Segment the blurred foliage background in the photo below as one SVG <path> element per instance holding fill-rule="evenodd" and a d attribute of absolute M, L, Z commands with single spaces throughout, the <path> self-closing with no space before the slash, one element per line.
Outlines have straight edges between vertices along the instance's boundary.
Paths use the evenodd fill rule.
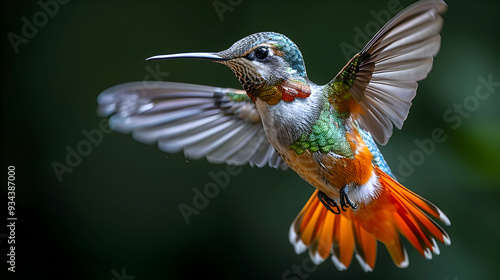
<path fill-rule="evenodd" d="M 446 228 L 452 239 L 452 246 L 441 246 L 441 255 L 428 262 L 409 247 L 410 266 L 405 269 L 396 269 L 384 247 L 380 245 L 375 272 L 365 274 L 354 259 L 348 271 L 338 272 L 329 260 L 301 276 L 285 273 L 294 266 L 309 265 L 307 254 L 296 255 L 288 240 L 288 227 L 314 190 L 292 172 L 245 166 L 215 198 L 186 224 L 178 209 L 180 203 L 192 205 L 193 190 L 213 181 L 209 174 L 224 171 L 226 166 L 186 160 L 182 154 L 166 155 L 155 147 L 137 143 L 127 135 L 104 133 L 103 140 L 59 182 L 52 165 L 55 161 L 66 165 L 67 148 L 75 149 L 86 137 L 81 131 L 99 129 L 101 119 L 96 116 L 96 97 L 103 90 L 118 83 L 144 80 L 150 66 L 170 74 L 164 80 L 240 88 L 230 70 L 224 66 L 204 61 L 175 60 L 160 62 L 144 62 L 145 57 L 158 54 L 193 51 L 216 51 L 224 49 L 240 38 L 255 32 L 273 31 L 285 34 L 299 46 L 305 59 L 310 80 L 320 84 L 327 82 L 347 63 L 340 46 L 342 42 L 355 46 L 355 27 L 363 29 L 376 18 L 370 13 L 388 10 L 389 3 L 401 9 L 414 2 L 402 0 L 304 2 L 300 1 L 273 2 L 240 0 L 200 1 L 121 1 L 60 1 L 56 12 L 44 19 L 42 6 L 35 1 L 2 1 L 1 23 L 2 159 L 5 180 L 8 165 L 15 165 L 17 172 L 16 202 L 18 219 L 16 233 L 18 275 L 30 275 L 40 279 L 116 279 L 123 272 L 138 279 L 209 279 L 413 279 L 499 279 L 498 258 L 500 168 L 500 86 L 491 87 L 491 94 L 484 100 L 473 100 L 481 77 L 499 82 L 498 21 L 499 1 L 449 1 L 442 36 L 442 47 L 429 77 L 420 83 L 417 96 L 402 131 L 396 131 L 387 146 L 381 148 L 394 172 L 402 177 L 406 186 L 437 204 L 451 218 L 452 226 Z M 398 174 L 402 159 L 410 160 L 411 154 L 419 149 L 415 141 L 430 138 L 435 128 L 441 128 L 447 137 L 445 143 L 435 143 L 435 150 L 418 163 L 411 174 Z M 32 23 L 35 19 L 40 27 L 15 48 L 8 34 L 23 35 L 24 18 Z M 463 116 L 453 110 L 446 119 L 445 113 L 464 103 L 467 108 Z M 2 261 L 8 251 L 4 238 L 0 244 Z M 1 193 L 5 197 L 7 192 L 5 184 Z"/>

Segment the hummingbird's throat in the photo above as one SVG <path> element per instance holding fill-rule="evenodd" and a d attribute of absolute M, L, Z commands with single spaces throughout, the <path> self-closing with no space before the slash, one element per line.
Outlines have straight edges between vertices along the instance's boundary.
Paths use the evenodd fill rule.
<path fill-rule="evenodd" d="M 274 105 L 278 104 L 282 100 L 288 102 L 293 101 L 297 98 L 306 98 L 310 96 L 311 92 L 310 86 L 306 83 L 300 81 L 294 80 L 286 80 L 274 85 L 266 85 L 268 84 L 255 85 L 251 88 L 245 88 L 249 97 L 255 102 L 256 98 L 258 98 L 265 102 L 269 105 Z"/>

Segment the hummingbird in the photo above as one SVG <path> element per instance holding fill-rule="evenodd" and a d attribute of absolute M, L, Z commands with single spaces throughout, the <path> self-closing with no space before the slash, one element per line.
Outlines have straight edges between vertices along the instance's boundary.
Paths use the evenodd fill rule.
<path fill-rule="evenodd" d="M 180 59 L 203 59 L 226 65 L 235 74 L 243 89 L 236 89 L 170 82 L 156 82 L 147 87 L 141 81 L 121 84 L 103 91 L 98 98 L 98 114 L 109 119 L 109 126 L 118 133 L 131 133 L 136 140 L 148 144 L 157 143 L 160 150 L 169 153 L 184 151 L 186 157 L 192 159 L 206 158 L 209 162 L 236 165 L 267 166 L 285 170 L 290 168 L 315 189 L 313 193 L 290 227 L 289 238 L 297 254 L 308 251 L 312 261 L 318 264 L 330 257 L 337 269 L 344 270 L 349 267 L 354 255 L 364 271 L 372 271 L 375 267 L 377 242 L 384 244 L 397 267 L 409 266 L 408 254 L 402 242 L 402 236 L 427 260 L 440 253 L 438 242 L 450 245 L 450 237 L 434 219 L 450 226 L 450 220 L 438 207 L 400 184 L 388 166 L 376 143 L 386 145 L 395 127 L 401 129 L 416 93 L 417 82 L 427 77 L 440 47 L 443 22 L 442 15 L 448 7 L 442 0 L 418 1 L 402 11 L 384 25 L 359 53 L 352 58 L 328 84 L 318 85 L 309 80 L 302 55 L 297 46 L 286 36 L 273 32 L 256 33 L 245 37 L 224 51 L 185 53 L 152 56 L 146 60 Z"/>

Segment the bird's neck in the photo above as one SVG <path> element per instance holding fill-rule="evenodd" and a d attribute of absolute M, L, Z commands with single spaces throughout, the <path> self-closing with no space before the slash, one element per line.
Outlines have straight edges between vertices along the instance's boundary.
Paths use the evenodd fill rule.
<path fill-rule="evenodd" d="M 300 98 L 296 96 L 294 101 L 281 101 L 274 105 L 270 105 L 260 98 L 256 98 L 255 103 L 261 117 L 262 121 L 267 137 L 276 149 L 282 152 L 288 149 L 290 145 L 304 133 L 310 131 L 311 127 L 320 114 L 321 109 L 324 103 L 328 101 L 324 97 L 320 86 L 310 83 L 309 85 L 311 93 L 307 98 Z M 283 88 L 285 84 L 280 87 Z"/>

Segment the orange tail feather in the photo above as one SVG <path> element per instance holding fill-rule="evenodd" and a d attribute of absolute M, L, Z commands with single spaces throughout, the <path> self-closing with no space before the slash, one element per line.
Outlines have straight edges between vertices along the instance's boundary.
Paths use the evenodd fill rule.
<path fill-rule="evenodd" d="M 432 258 L 432 253 L 439 254 L 439 249 L 435 240 L 437 240 L 449 246 L 450 240 L 446 232 L 426 214 L 439 219 L 447 225 L 451 224 L 443 212 L 430 202 L 407 189 L 381 170 L 375 166 L 375 170 L 380 186 L 378 197 L 366 205 L 362 205 L 356 210 L 349 209 L 338 215 L 334 214 L 326 209 L 317 197 L 318 190 L 315 191 L 309 200 L 296 218 L 290 229 L 290 242 L 294 245 L 296 253 L 301 253 L 308 249 L 311 259 L 317 264 L 321 263 L 331 254 L 333 263 L 340 271 L 348 268 L 351 262 L 353 254 L 356 253 L 356 258 L 365 271 L 372 271 L 375 265 L 377 245 L 377 240 L 385 245 L 396 265 L 400 267 L 406 267 L 409 263 L 407 254 L 400 237 L 400 233 L 412 244 L 421 255 L 428 259 Z"/>

